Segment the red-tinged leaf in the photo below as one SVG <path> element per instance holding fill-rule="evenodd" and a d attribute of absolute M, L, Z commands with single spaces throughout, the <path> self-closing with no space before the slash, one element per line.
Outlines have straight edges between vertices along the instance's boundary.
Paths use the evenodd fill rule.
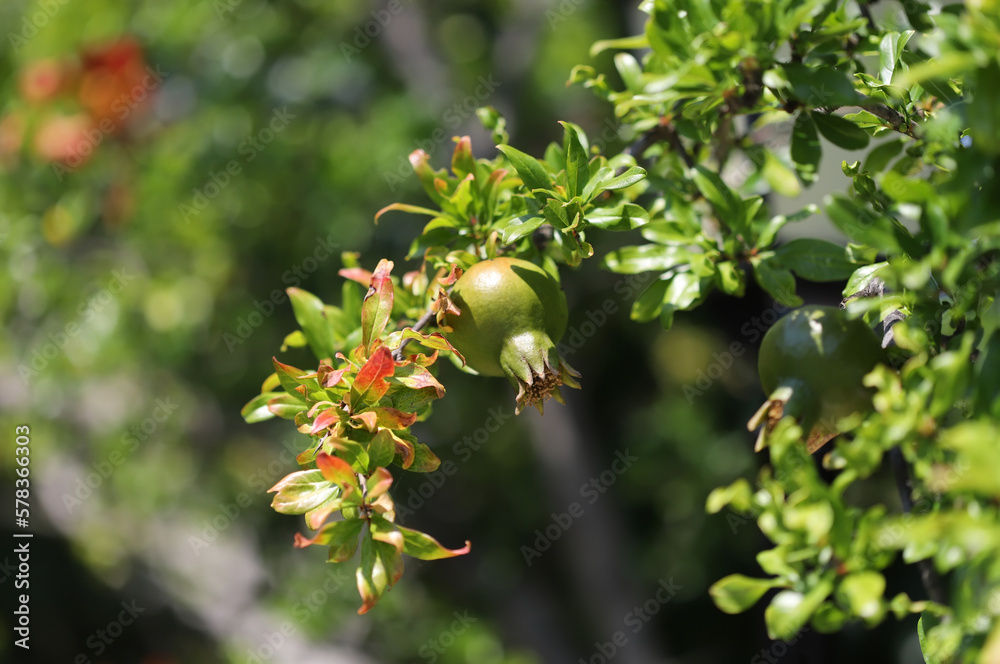
<path fill-rule="evenodd" d="M 372 502 L 387 491 L 393 482 L 393 478 L 390 472 L 384 467 L 378 467 L 368 480 L 367 492 L 366 497 L 368 502 Z"/>
<path fill-rule="evenodd" d="M 445 389 L 429 371 L 425 367 L 411 365 L 408 372 L 402 371 L 398 374 L 394 376 L 394 380 L 412 389 L 417 390 L 425 388 L 434 388 L 438 398 L 442 398 L 445 393 Z"/>
<path fill-rule="evenodd" d="M 394 374 L 395 366 L 391 351 L 385 346 L 379 346 L 358 372 L 351 390 L 351 406 L 354 410 L 366 403 L 376 403 L 390 387 L 384 379 Z"/>
<path fill-rule="evenodd" d="M 406 361 L 422 367 L 432 366 L 438 358 L 439 353 L 436 349 L 432 354 L 428 355 L 422 354 L 411 354 L 407 356 Z"/>
<path fill-rule="evenodd" d="M 476 170 L 476 164 L 471 147 L 471 138 L 468 136 L 464 136 L 456 140 L 456 146 L 453 154 L 451 167 L 454 174 L 458 177 L 464 177 L 470 174 L 474 174 Z"/>
<path fill-rule="evenodd" d="M 417 442 L 413 444 L 414 450 L 414 456 L 413 460 L 407 469 L 413 472 L 432 472 L 438 469 L 440 465 L 440 460 L 425 444 Z"/>
<path fill-rule="evenodd" d="M 348 371 L 349 367 L 339 369 L 327 368 L 329 365 L 322 365 L 318 373 L 317 379 L 320 385 L 324 388 L 332 388 L 342 381 L 344 374 Z"/>
<path fill-rule="evenodd" d="M 396 554 L 401 553 L 404 543 L 404 539 L 397 525 L 380 516 L 373 515 L 370 520 L 371 533 L 374 540 L 378 542 L 383 542 L 392 546 Z"/>
<path fill-rule="evenodd" d="M 442 205 L 445 200 L 439 193 L 435 187 L 434 183 L 435 179 L 438 174 L 444 174 L 444 169 L 436 172 L 429 166 L 429 155 L 424 151 L 419 149 L 412 152 L 409 156 L 409 161 L 415 172 L 422 186 L 432 201 L 438 205 Z"/>
<path fill-rule="evenodd" d="M 330 499 L 313 509 L 305 513 L 304 517 L 307 527 L 313 530 L 319 529 L 329 516 L 332 513 L 341 509 L 345 502 L 338 497 Z"/>
<path fill-rule="evenodd" d="M 374 221 L 377 224 L 380 217 L 385 213 L 393 210 L 417 214 L 436 216 L 441 212 L 418 206 L 401 203 L 393 203 L 381 209 L 376 213 Z"/>
<path fill-rule="evenodd" d="M 363 614 L 370 610 L 377 602 L 390 585 L 388 573 L 383 562 L 378 554 L 376 543 L 373 539 L 370 531 L 362 533 L 361 542 L 361 561 L 356 573 L 358 590 L 362 600 L 362 605 L 358 610 L 358 614 Z"/>
<path fill-rule="evenodd" d="M 403 536 L 403 554 L 423 560 L 434 560 L 468 554 L 471 548 L 471 543 L 467 540 L 464 547 L 454 550 L 445 548 L 435 539 L 427 534 L 400 526 L 396 527 Z"/>
<path fill-rule="evenodd" d="M 280 383 L 285 390 L 290 394 L 294 394 L 299 392 L 298 388 L 303 387 L 307 380 L 309 379 L 305 378 L 308 372 L 290 365 L 283 364 L 275 358 L 272 358 L 273 364 Z"/>
<path fill-rule="evenodd" d="M 438 278 L 439 283 L 444 286 L 451 286 L 463 275 L 464 270 L 456 264 L 451 264 L 449 273 L 447 276 Z"/>
<path fill-rule="evenodd" d="M 413 462 L 415 455 L 414 443 L 410 442 L 393 435 L 393 439 L 395 444 L 395 450 L 394 463 L 407 470 Z"/>
<path fill-rule="evenodd" d="M 389 275 L 393 267 L 393 262 L 382 258 L 372 275 L 368 291 L 362 305 L 362 343 L 367 352 L 371 351 L 375 340 L 379 338 L 388 323 L 392 311 L 393 301 L 393 286 Z"/>
<path fill-rule="evenodd" d="M 306 414 L 307 417 L 311 419 L 315 417 L 318 411 L 324 410 L 331 407 L 336 406 L 332 401 L 326 400 L 317 402 L 310 407 Z"/>
<path fill-rule="evenodd" d="M 328 562 L 343 562 L 352 557 L 357 549 L 361 532 L 365 522 L 360 519 L 337 521 L 324 525 L 313 538 L 307 538 L 299 533 L 295 534 L 294 547 L 303 548 L 313 545 L 330 546 L 330 552 L 328 558 Z"/>
<path fill-rule="evenodd" d="M 311 446 L 297 455 L 296 456 L 296 461 L 301 466 L 305 466 L 313 462 L 318 452 L 318 446 Z"/>
<path fill-rule="evenodd" d="M 340 421 L 340 416 L 342 412 L 337 408 L 329 408 L 318 415 L 313 422 L 309 431 L 310 435 L 314 435 L 318 432 L 326 429 Z"/>
<path fill-rule="evenodd" d="M 338 485 L 344 490 L 345 500 L 352 491 L 359 491 L 357 476 L 349 463 L 342 459 L 328 454 L 325 452 L 319 452 L 315 460 L 318 468 L 325 479 Z"/>
<path fill-rule="evenodd" d="M 277 493 L 272 502 L 272 508 L 279 513 L 288 514 L 303 514 L 317 507 L 332 498 L 336 498 L 340 493 L 340 488 L 326 479 L 319 470 L 314 469 L 293 472 L 274 485 L 269 491 Z"/>
<path fill-rule="evenodd" d="M 351 419 L 360 422 L 363 427 L 368 431 L 374 433 L 378 427 L 378 416 L 376 412 L 372 411 L 366 411 L 364 412 L 351 415 Z"/>
<path fill-rule="evenodd" d="M 286 393 L 283 393 L 268 401 L 268 410 L 275 415 L 284 419 L 293 420 L 298 413 L 305 411 L 309 407 L 299 398 Z"/>
<path fill-rule="evenodd" d="M 337 456 L 347 462 L 356 473 L 367 473 L 370 462 L 367 447 L 356 441 L 344 438 L 330 438 L 327 442 L 327 449 L 331 449 L 336 451 Z"/>
<path fill-rule="evenodd" d="M 423 340 L 420 343 L 426 347 L 437 350 L 446 350 L 452 352 L 461 358 L 461 355 L 440 332 L 435 332 L 425 336 Z"/>
<path fill-rule="evenodd" d="M 376 416 L 376 427 L 368 429 L 374 432 L 377 428 L 402 429 L 406 429 L 416 422 L 418 417 L 416 413 L 407 413 L 393 408 L 381 407 L 376 407 L 364 414 L 372 414 Z"/>
<path fill-rule="evenodd" d="M 373 514 L 384 516 L 390 521 L 394 521 L 395 517 L 395 509 L 394 504 L 389 493 L 384 493 L 375 500 L 370 502 L 369 505 Z"/>
<path fill-rule="evenodd" d="M 338 274 L 346 279 L 359 283 L 363 286 L 368 287 L 371 281 L 372 273 L 369 271 L 359 267 L 354 267 L 350 268 L 343 268 L 338 271 Z"/>

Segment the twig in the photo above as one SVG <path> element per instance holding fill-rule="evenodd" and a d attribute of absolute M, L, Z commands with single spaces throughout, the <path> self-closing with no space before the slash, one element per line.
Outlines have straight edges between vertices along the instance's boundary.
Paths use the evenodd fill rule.
<path fill-rule="evenodd" d="M 435 312 L 430 308 L 429 308 L 411 328 L 415 331 L 419 331 L 428 325 L 435 316 Z M 403 352 L 411 339 L 404 339 L 398 348 L 393 353 L 393 359 L 397 362 L 402 362 L 405 358 Z"/>
<path fill-rule="evenodd" d="M 894 476 L 901 501 L 904 514 L 910 514 L 913 508 L 912 491 L 912 482 L 907 463 L 899 447 L 894 447 L 889 452 Z M 917 563 L 923 585 L 930 599 L 935 602 L 943 605 L 947 603 L 947 598 L 940 578 L 930 559 L 923 559 Z"/>
<path fill-rule="evenodd" d="M 859 10 L 861 14 L 867 21 L 869 29 L 874 33 L 878 32 L 878 28 L 874 21 L 869 5 L 870 3 L 863 0 L 859 0 L 858 3 Z"/>
<path fill-rule="evenodd" d="M 667 125 L 665 127 L 667 134 L 667 138 L 673 150 L 678 153 L 688 168 L 692 168 L 696 165 L 694 160 L 684 147 L 675 129 L 671 126 Z"/>
<path fill-rule="evenodd" d="M 888 106 L 883 104 L 872 103 L 870 104 L 862 104 L 860 107 L 884 121 L 894 130 L 914 138 L 916 138 L 913 124 L 907 124 L 904 116 L 895 110 Z"/>
<path fill-rule="evenodd" d="M 660 123 L 644 132 L 632 144 L 625 148 L 623 152 L 636 158 L 637 161 L 641 159 L 644 152 L 653 145 L 667 137 L 667 125 Z"/>

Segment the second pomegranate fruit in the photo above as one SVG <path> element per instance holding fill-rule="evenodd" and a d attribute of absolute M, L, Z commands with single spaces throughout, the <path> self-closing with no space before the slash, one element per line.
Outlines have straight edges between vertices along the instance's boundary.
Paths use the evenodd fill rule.
<path fill-rule="evenodd" d="M 453 330 L 447 334 L 450 342 L 463 354 L 469 367 L 483 375 L 506 376 L 517 390 L 517 413 L 527 405 L 534 405 L 540 412 L 544 401 L 549 395 L 562 402 L 558 389 L 560 385 L 579 387 L 575 379 L 578 375 L 556 351 L 556 344 L 565 332 L 568 318 L 566 299 L 557 281 L 540 267 L 522 259 L 502 257 L 479 262 L 468 269 L 456 282 L 450 297 L 461 313 L 447 315 L 447 325 Z"/>

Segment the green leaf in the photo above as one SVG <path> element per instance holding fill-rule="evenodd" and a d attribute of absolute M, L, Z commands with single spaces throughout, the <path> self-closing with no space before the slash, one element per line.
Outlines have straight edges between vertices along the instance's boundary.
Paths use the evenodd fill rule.
<path fill-rule="evenodd" d="M 879 77 L 882 82 L 887 85 L 891 83 L 894 71 L 904 48 L 909 39 L 915 32 L 910 30 L 902 33 L 896 32 L 886 32 L 880 43 L 879 50 Z"/>
<path fill-rule="evenodd" d="M 884 611 L 882 600 L 886 584 L 885 579 L 880 573 L 873 571 L 864 571 L 847 575 L 840 582 L 835 593 L 835 597 L 840 604 L 848 609 L 853 616 L 870 621 L 881 618 Z"/>
<path fill-rule="evenodd" d="M 324 304 L 318 297 L 304 290 L 293 287 L 286 290 L 291 302 L 295 318 L 303 333 L 313 353 L 317 359 L 333 358 L 336 352 L 336 344 L 330 324 L 324 314 Z"/>
<path fill-rule="evenodd" d="M 878 276 L 879 271 L 888 266 L 888 262 L 880 262 L 857 268 L 850 277 L 842 292 L 843 297 L 848 297 L 865 289 L 870 282 Z"/>
<path fill-rule="evenodd" d="M 375 468 L 388 466 L 392 462 L 395 455 L 395 442 L 388 430 L 382 429 L 377 432 L 368 445 L 369 466 L 368 470 L 372 472 Z"/>
<path fill-rule="evenodd" d="M 744 233 L 747 227 L 742 200 L 716 173 L 700 165 L 690 171 L 690 175 L 696 186 L 702 194 L 711 204 L 720 222 L 727 226 L 737 233 Z"/>
<path fill-rule="evenodd" d="M 634 56 L 626 52 L 621 52 L 614 55 L 614 64 L 623 82 L 628 90 L 634 93 L 638 93 L 642 91 L 643 87 L 642 80 L 642 68 Z"/>
<path fill-rule="evenodd" d="M 566 175 L 567 193 L 569 198 L 580 195 L 589 178 L 589 160 L 585 149 L 582 144 L 577 129 L 571 122 L 559 121 L 564 128 L 564 149 L 566 156 Z"/>
<path fill-rule="evenodd" d="M 247 423 L 253 423 L 268 420 L 273 418 L 275 414 L 269 409 L 268 405 L 271 400 L 280 395 L 284 395 L 284 392 L 266 392 L 256 396 L 247 403 L 241 410 L 241 415 Z"/>
<path fill-rule="evenodd" d="M 685 247 L 648 244 L 636 246 L 628 246 L 608 253 L 602 261 L 602 266 L 610 271 L 621 274 L 635 274 L 648 271 L 665 271 L 671 269 L 687 262 L 690 256 L 690 252 Z"/>
<path fill-rule="evenodd" d="M 552 183 L 549 175 L 541 163 L 535 158 L 508 145 L 498 145 L 497 147 L 509 160 L 526 186 L 530 190 L 551 188 Z"/>
<path fill-rule="evenodd" d="M 862 207 L 855 201 L 842 195 L 837 195 L 825 198 L 825 209 L 831 220 L 851 241 L 877 248 L 880 252 L 892 253 L 901 252 L 900 246 L 890 220 L 886 217 L 866 207 Z"/>
<path fill-rule="evenodd" d="M 997 102 L 997 92 L 1000 88 L 1000 67 L 995 58 L 976 72 L 976 89 L 978 93 L 973 97 L 969 103 L 967 111 L 973 144 L 977 149 L 994 155 L 1000 152 L 1000 106 Z"/>
<path fill-rule="evenodd" d="M 749 482 L 741 477 L 730 485 L 713 489 L 706 500 L 706 511 L 711 514 L 719 513 L 724 507 L 731 505 L 738 511 L 747 511 L 751 506 L 751 499 L 753 491 Z"/>
<path fill-rule="evenodd" d="M 852 122 L 834 114 L 818 113 L 810 113 L 820 133 L 833 144 L 849 150 L 856 150 L 865 148 L 868 144 L 870 139 L 869 135 L 857 125 Z"/>
<path fill-rule="evenodd" d="M 804 181 L 810 183 L 816 180 L 822 155 L 822 149 L 815 123 L 809 113 L 803 111 L 798 114 L 794 123 L 790 149 L 790 153 L 799 175 Z"/>
<path fill-rule="evenodd" d="M 414 452 L 413 461 L 405 468 L 412 472 L 423 472 L 421 473 L 433 472 L 439 468 L 441 461 L 430 449 L 427 445 L 419 442 L 413 443 Z"/>
<path fill-rule="evenodd" d="M 762 258 L 766 254 L 762 254 L 751 261 L 754 277 L 758 284 L 778 303 L 793 307 L 801 306 L 803 300 L 795 294 L 796 282 L 791 271 L 779 265 L 773 258 Z"/>
<path fill-rule="evenodd" d="M 758 224 L 760 231 L 756 243 L 757 249 L 766 249 L 773 243 L 778 232 L 788 223 L 795 223 L 808 218 L 816 213 L 820 209 L 815 205 L 811 204 L 802 209 L 790 215 L 778 215 L 768 220 L 762 224 Z"/>
<path fill-rule="evenodd" d="M 846 74 L 832 67 L 824 66 L 813 68 L 800 63 L 789 63 L 782 65 L 794 98 L 809 108 L 834 107 L 857 105 L 864 102 L 866 98 L 858 92 Z"/>
<path fill-rule="evenodd" d="M 307 410 L 309 406 L 300 399 L 297 394 L 295 396 L 282 392 L 268 402 L 268 408 L 271 413 L 283 419 L 294 420 L 296 415 Z"/>
<path fill-rule="evenodd" d="M 796 636 L 806 624 L 814 613 L 833 590 L 833 582 L 829 579 L 824 579 L 806 593 L 790 590 L 784 590 L 775 595 L 765 612 L 765 619 L 769 638 L 773 640 L 789 640 Z"/>
<path fill-rule="evenodd" d="M 604 51 L 609 49 L 620 50 L 627 50 L 648 48 L 649 44 L 646 35 L 637 35 L 617 39 L 601 40 L 593 43 L 590 49 L 590 53 L 591 57 L 595 56 Z"/>
<path fill-rule="evenodd" d="M 664 304 L 668 304 L 679 310 L 685 310 L 691 307 L 702 295 L 703 279 L 691 272 L 682 272 L 673 276 L 664 295 Z"/>
<path fill-rule="evenodd" d="M 440 211 L 413 205 L 401 203 L 394 203 L 380 209 L 376 214 L 374 219 L 376 224 L 381 216 L 385 213 L 391 211 L 398 211 L 431 216 L 437 216 L 441 214 Z"/>
<path fill-rule="evenodd" d="M 545 221 L 544 217 L 536 216 L 526 215 L 514 219 L 503 228 L 502 233 L 502 242 L 505 244 L 512 244 L 529 235 L 539 228 Z"/>
<path fill-rule="evenodd" d="M 641 181 L 646 178 L 646 171 L 639 167 L 633 166 L 618 176 L 599 182 L 594 195 L 603 191 L 624 189 Z"/>
<path fill-rule="evenodd" d="M 766 592 L 777 585 L 778 581 L 774 579 L 761 579 L 748 577 L 740 574 L 733 574 L 722 578 L 710 587 L 709 593 L 718 608 L 725 613 L 736 614 L 745 611 L 755 604 Z"/>
<path fill-rule="evenodd" d="M 643 207 L 630 203 L 623 203 L 611 208 L 598 208 L 587 214 L 586 218 L 587 224 L 609 231 L 623 231 L 632 230 L 646 225 L 649 221 L 648 214 Z"/>
<path fill-rule="evenodd" d="M 327 561 L 333 563 L 344 562 L 353 556 L 358 547 L 360 535 L 365 522 L 361 519 L 347 519 L 324 524 L 313 538 L 305 538 L 297 533 L 295 539 L 295 547 L 302 548 L 313 545 L 330 546 Z"/>
<path fill-rule="evenodd" d="M 327 500 L 340 494 L 340 487 L 324 478 L 321 471 L 317 469 L 295 471 L 285 477 L 267 491 L 276 493 L 271 505 L 275 511 L 285 514 L 302 514 L 318 506 Z"/>
<path fill-rule="evenodd" d="M 424 560 L 434 560 L 453 557 L 466 554 L 471 550 L 470 542 L 466 541 L 465 546 L 459 549 L 448 549 L 440 544 L 437 540 L 430 536 L 418 531 L 398 526 L 398 530 L 403 534 L 403 553 L 412 557 Z"/>
<path fill-rule="evenodd" d="M 819 282 L 844 280 L 849 278 L 859 266 L 848 258 L 844 247 L 824 240 L 807 238 L 793 240 L 775 250 L 777 260 L 801 278 Z"/>
<path fill-rule="evenodd" d="M 630 315 L 631 319 L 640 322 L 647 322 L 657 318 L 660 314 L 663 308 L 664 295 L 670 282 L 662 278 L 651 283 L 635 301 L 632 306 Z"/>
<path fill-rule="evenodd" d="M 361 307 L 361 342 L 364 346 L 366 352 L 370 352 L 375 342 L 382 334 L 392 313 L 393 288 L 389 274 L 392 270 L 392 261 L 382 258 L 372 274 L 371 284 Z"/>
<path fill-rule="evenodd" d="M 359 474 L 366 473 L 371 465 L 367 449 L 364 445 L 356 441 L 344 438 L 331 438 L 329 442 L 331 446 L 335 449 L 339 458 L 341 458 L 349 464 L 354 472 Z"/>
<path fill-rule="evenodd" d="M 802 188 L 794 172 L 782 162 L 779 157 L 769 150 L 764 150 L 764 163 L 761 170 L 761 174 L 774 191 L 780 195 L 790 198 L 794 198 L 800 195 Z"/>
<path fill-rule="evenodd" d="M 905 144 L 905 140 L 901 138 L 895 138 L 887 141 L 878 145 L 871 150 L 866 158 L 862 167 L 862 171 L 867 171 L 873 174 L 882 172 L 888 165 L 891 160 L 900 154 Z"/>

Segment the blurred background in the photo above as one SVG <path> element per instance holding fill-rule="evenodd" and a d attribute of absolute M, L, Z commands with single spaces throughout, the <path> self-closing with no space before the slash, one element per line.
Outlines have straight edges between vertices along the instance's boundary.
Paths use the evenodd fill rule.
<path fill-rule="evenodd" d="M 708 585 L 730 572 L 760 573 L 753 556 L 767 545 L 753 521 L 703 512 L 710 489 L 753 474 L 761 463 L 744 424 L 763 399 L 756 380 L 756 347 L 781 310 L 753 289 L 742 301 L 716 296 L 669 331 L 628 321 L 628 311 L 646 279 L 602 273 L 595 260 L 563 275 L 571 310 L 565 356 L 583 375 L 583 390 L 567 393 L 568 405 L 513 418 L 513 393 L 504 380 L 475 378 L 442 366 L 447 396 L 415 431 L 455 471 L 430 477 L 398 471 L 394 493 L 405 524 L 425 530 L 452 548 L 472 540 L 469 556 L 426 564 L 408 559 L 405 577 L 371 613 L 360 617 L 352 567 L 328 565 L 322 548 L 292 549 L 303 519 L 273 513 L 266 489 L 296 467 L 293 457 L 308 440 L 283 421 L 246 425 L 238 412 L 270 372 L 272 354 L 304 367 L 313 361 L 303 349 L 280 353 L 282 338 L 296 327 L 282 289 L 298 285 L 335 304 L 340 294 L 341 252 L 357 252 L 368 270 L 385 256 L 402 268 L 421 219 L 393 213 L 374 226 L 374 212 L 393 201 L 426 204 L 406 157 L 422 147 L 437 168 L 450 162 L 453 136 L 470 135 L 477 156 L 496 154 L 473 109 L 492 104 L 506 116 L 512 144 L 537 155 L 562 135 L 557 119 L 573 120 L 614 151 L 634 139 L 619 129 L 609 107 L 585 90 L 564 84 L 574 64 L 591 63 L 617 83 L 609 52 L 590 58 L 590 43 L 641 31 L 636 3 L 604 0 L 389 2 L 222 0 L 42 0 L 4 0 L 0 10 L 0 278 L 0 461 L 8 506 L 14 501 L 14 427 L 27 424 L 31 433 L 31 650 L 14 647 L 11 610 L 0 613 L 0 661 L 79 664 L 465 662 L 490 663 L 805 662 L 919 662 L 914 619 L 827 636 L 806 631 L 793 643 L 771 643 L 763 630 L 762 606 L 740 617 L 719 613 L 707 595 Z M 14 597 L 17 563 L 12 544 L 0 550 L 0 588 Z M 828 150 L 819 191 L 844 188 L 837 152 Z M 860 501 L 896 504 L 891 488 L 874 481 Z M 805 287 L 806 302 L 837 303 L 837 287 Z M 897 568 L 889 583 L 922 597 L 916 577 Z M 593 237 L 598 255 L 637 237 Z M 4 508 L 3 541 L 13 543 L 14 516 Z M 802 202 L 772 201 L 779 209 L 798 209 Z M 565 516 L 580 502 L 582 516 Z"/>

